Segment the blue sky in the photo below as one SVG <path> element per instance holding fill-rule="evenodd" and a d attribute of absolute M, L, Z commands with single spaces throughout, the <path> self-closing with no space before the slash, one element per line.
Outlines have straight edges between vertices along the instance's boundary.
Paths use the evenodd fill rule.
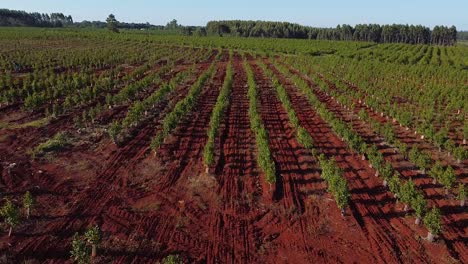
<path fill-rule="evenodd" d="M 308 0 L 237 0 L 233 1 L 209 0 L 167 0 L 163 1 L 157 0 L 55 0 L 0 0 L 0 8 L 5 8 L 29 11 L 48 12 L 61 12 L 72 15 L 75 21 L 88 20 L 105 20 L 108 14 L 114 13 L 119 21 L 132 22 L 149 22 L 153 24 L 164 24 L 174 18 L 184 25 L 205 25 L 208 20 L 235 19 L 245 19 L 295 22 L 306 25 L 325 27 L 332 27 L 344 23 L 354 25 L 360 23 L 373 23 L 386 24 L 397 23 L 420 24 L 432 27 L 437 24 L 446 25 L 455 25 L 460 30 L 468 30 L 468 0 L 446 0 L 442 1 L 428 0 L 388 0 L 384 1 L 358 0 Z"/>

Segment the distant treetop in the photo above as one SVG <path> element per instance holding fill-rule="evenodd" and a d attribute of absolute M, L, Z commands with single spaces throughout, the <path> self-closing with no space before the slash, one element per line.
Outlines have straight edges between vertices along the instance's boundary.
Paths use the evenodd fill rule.
<path fill-rule="evenodd" d="M 389 25 L 367 24 L 359 24 L 354 27 L 345 24 L 339 25 L 335 28 L 320 28 L 304 26 L 297 24 L 285 22 L 253 21 L 230 20 L 226 21 L 211 21 L 207 23 L 206 30 L 209 35 L 249 37 L 282 38 L 314 39 L 319 40 L 344 40 L 365 41 L 383 43 L 431 44 L 438 45 L 455 45 L 457 38 L 457 31 L 455 26 L 435 26 L 432 31 L 427 27 L 419 25 L 407 25 L 397 24 Z"/>
<path fill-rule="evenodd" d="M 73 19 L 70 15 L 66 16 L 61 13 L 53 13 L 49 14 L 36 12 L 30 13 L 23 11 L 4 9 L 0 9 L 0 26 L 19 26 L 42 27 L 62 27 L 65 25 L 69 25 L 73 24 Z"/>

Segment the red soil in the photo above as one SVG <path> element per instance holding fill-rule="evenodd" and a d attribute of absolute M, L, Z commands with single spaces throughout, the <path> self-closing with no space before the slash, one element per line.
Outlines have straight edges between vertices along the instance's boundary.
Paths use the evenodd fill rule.
<path fill-rule="evenodd" d="M 344 142 L 339 139 L 332 131 L 330 127 L 313 111 L 305 96 L 301 95 L 295 87 L 270 65 L 279 77 L 281 82 L 288 91 L 292 104 L 301 123 L 311 134 L 320 152 L 335 158 L 339 165 L 345 172 L 351 192 L 351 207 L 352 215 L 359 225 L 365 239 L 369 242 L 373 252 L 379 252 L 375 257 L 374 261 L 381 262 L 394 262 L 403 261 L 407 258 L 423 262 L 429 259 L 436 262 L 440 260 L 441 255 L 448 256 L 448 249 L 444 245 L 437 246 L 428 244 L 422 241 L 421 237 L 425 235 L 422 229 L 413 225 L 411 219 L 404 219 L 401 210 L 395 207 L 395 200 L 390 192 L 383 187 L 380 179 L 374 177 L 374 171 L 370 169 L 367 161 L 362 161 L 360 156 L 350 151 Z"/>
<path fill-rule="evenodd" d="M 38 201 L 30 219 L 15 229 L 10 239 L 4 232 L 0 238 L 0 258 L 4 253 L 8 262 L 17 263 L 31 259 L 48 263 L 68 263 L 71 238 L 75 232 L 83 233 L 89 224 L 98 224 L 102 232 L 102 240 L 95 263 L 155 263 L 170 254 L 179 254 L 189 263 L 345 263 L 444 262 L 452 255 L 466 262 L 466 254 L 462 247 L 466 238 L 461 232 L 467 229 L 463 213 L 445 216 L 443 242 L 431 244 L 422 239 L 426 232 L 424 228 L 415 226 L 413 217 L 406 217 L 365 161 L 347 148 L 345 143 L 335 136 L 330 128 L 315 112 L 305 97 L 266 60 L 288 92 L 301 124 L 311 133 L 318 151 L 336 159 L 345 172 L 351 191 L 351 207 L 343 218 L 331 195 L 326 192 L 326 184 L 321 180 L 319 166 L 311 154 L 297 143 L 286 113 L 270 81 L 250 55 L 248 61 L 254 70 L 259 92 L 259 111 L 269 135 L 269 144 L 277 170 L 278 183 L 270 190 L 257 166 L 255 138 L 251 130 L 248 113 L 247 80 L 242 58 L 237 52 L 233 57 L 234 78 L 230 102 L 216 140 L 216 165 L 208 175 L 204 171 L 202 159 L 211 114 L 224 80 L 228 57 L 225 50 L 220 61 L 216 66 L 214 79 L 207 81 L 193 110 L 185 116 L 155 157 L 149 149 L 151 139 L 161 128 L 162 119 L 187 92 L 195 77 L 182 84 L 152 111 L 149 117 L 121 147 L 115 146 L 105 134 L 84 132 L 78 136 L 71 121 L 76 111 L 41 128 L 0 130 L 0 160 L 3 165 L 18 163 L 9 173 L 6 167 L 1 167 L 0 189 L 2 193 L 17 200 L 18 205 L 25 190 L 31 190 Z M 52 136 L 59 131 L 68 131 L 83 141 L 59 153 L 51 160 L 31 160 L 26 150 L 39 144 L 38 139 Z M 122 118 L 128 109 L 124 105 L 103 113 L 103 122 Z M 198 63 L 196 76 L 207 70 L 214 58 L 214 54 L 206 61 Z M 173 72 L 163 77 L 166 81 L 188 65 L 178 65 Z M 143 99 L 159 87 L 150 87 L 137 98 Z M 441 205 L 444 215 L 447 210 L 444 198 L 432 200 Z M 340 108 L 321 97 L 338 113 Z M 430 187 L 431 194 L 438 195 L 439 190 Z"/>
<path fill-rule="evenodd" d="M 370 143 L 380 145 L 379 150 L 385 155 L 385 159 L 391 162 L 394 168 L 400 172 L 404 177 L 412 177 L 416 185 L 425 192 L 427 198 L 435 205 L 442 210 L 443 215 L 444 231 L 442 237 L 451 255 L 456 258 L 462 259 L 466 256 L 467 248 L 465 241 L 468 239 L 467 235 L 467 227 L 462 224 L 468 219 L 468 213 L 464 213 L 462 209 L 457 206 L 459 202 L 452 198 L 450 199 L 444 196 L 444 191 L 440 185 L 436 186 L 432 185 L 432 179 L 427 175 L 418 174 L 418 172 L 414 165 L 404 159 L 402 156 L 395 152 L 393 148 L 387 145 L 379 137 L 372 133 L 369 125 L 359 121 L 356 112 L 354 115 L 347 111 L 336 102 L 332 98 L 321 91 L 306 77 L 302 76 L 310 83 L 319 100 L 326 104 L 328 109 L 333 112 L 339 118 L 344 121 L 353 125 L 354 130 L 360 134 L 366 141 L 366 143 Z"/>

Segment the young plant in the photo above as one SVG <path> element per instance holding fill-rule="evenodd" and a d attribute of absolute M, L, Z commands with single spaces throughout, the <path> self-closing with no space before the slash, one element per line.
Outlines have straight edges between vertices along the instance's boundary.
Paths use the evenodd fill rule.
<path fill-rule="evenodd" d="M 411 207 L 414 209 L 416 217 L 415 224 L 418 225 L 420 224 L 420 221 L 426 212 L 427 210 L 427 203 L 425 199 L 423 194 L 421 192 L 417 192 L 415 196 L 412 200 L 411 203 Z"/>
<path fill-rule="evenodd" d="M 71 257 L 73 261 L 79 264 L 88 264 L 89 262 L 89 255 L 88 250 L 86 246 L 86 243 L 81 236 L 77 233 L 73 236 L 72 245 L 72 250 L 70 251 Z"/>
<path fill-rule="evenodd" d="M 429 172 L 429 174 L 433 179 L 433 184 L 436 184 L 439 179 L 441 178 L 444 172 L 444 170 L 442 166 L 438 160 L 434 165 Z"/>
<path fill-rule="evenodd" d="M 460 202 L 460 206 L 463 207 L 465 206 L 465 202 L 467 195 L 467 191 L 465 185 L 462 183 L 461 182 L 458 186 L 457 191 L 457 197 Z"/>
<path fill-rule="evenodd" d="M 404 210 L 405 212 L 408 211 L 409 206 L 416 195 L 416 188 L 414 183 L 411 179 L 401 186 L 400 193 L 400 201 L 405 204 Z"/>
<path fill-rule="evenodd" d="M 92 247 L 92 252 L 91 257 L 95 257 L 97 254 L 97 247 L 100 241 L 100 231 L 98 226 L 96 224 L 96 226 L 89 228 L 85 234 L 85 238 L 87 241 Z"/>
<path fill-rule="evenodd" d="M 428 241 L 433 242 L 435 236 L 437 236 L 441 231 L 441 217 L 439 208 L 433 207 L 426 215 L 424 219 L 424 223 L 426 227 L 428 230 L 428 235 L 427 237 Z"/>
<path fill-rule="evenodd" d="M 27 219 L 29 219 L 31 210 L 35 202 L 33 197 L 29 191 L 27 191 L 24 196 L 23 201 L 23 207 L 24 207 L 26 211 Z"/>
<path fill-rule="evenodd" d="M 4 219 L 5 223 L 9 226 L 9 231 L 8 235 L 10 238 L 13 228 L 16 226 L 20 223 L 20 214 L 18 208 L 9 200 L 7 200 L 1 210 L 1 214 Z"/>
<path fill-rule="evenodd" d="M 445 194 L 448 195 L 449 191 L 452 187 L 456 180 L 456 177 L 455 172 L 451 166 L 448 166 L 442 175 L 441 179 L 440 180 L 441 184 L 444 186 L 445 190 Z"/>

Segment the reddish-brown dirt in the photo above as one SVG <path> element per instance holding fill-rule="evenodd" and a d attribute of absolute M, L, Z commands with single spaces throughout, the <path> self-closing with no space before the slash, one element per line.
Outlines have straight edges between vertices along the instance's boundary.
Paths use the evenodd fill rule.
<path fill-rule="evenodd" d="M 432 184 L 432 179 L 426 174 L 420 174 L 415 165 L 409 162 L 393 148 L 386 143 L 379 137 L 370 131 L 373 131 L 368 124 L 358 120 L 357 114 L 346 110 L 329 96 L 312 84 L 319 99 L 340 119 L 352 125 L 354 130 L 360 134 L 365 139 L 367 144 L 375 144 L 379 146 L 379 150 L 384 154 L 386 160 L 390 161 L 395 169 L 399 171 L 403 176 L 412 178 L 417 186 L 425 192 L 427 198 L 436 206 L 441 209 L 443 215 L 444 231 L 442 236 L 448 248 L 453 256 L 463 259 L 468 249 L 466 242 L 468 239 L 467 233 L 468 227 L 462 224 L 468 220 L 468 213 L 463 211 L 459 206 L 459 202 L 451 196 L 447 197 L 441 185 L 436 185 Z M 467 173 L 464 169 L 457 166 L 454 167 L 459 175 Z M 408 142 L 407 137 L 401 136 L 401 140 Z M 463 178 L 458 179 L 463 180 Z"/>
<path fill-rule="evenodd" d="M 444 258 L 449 254 L 445 246 L 436 247 L 423 242 L 421 238 L 424 234 L 420 228 L 413 226 L 410 219 L 405 219 L 403 214 L 399 208 L 395 207 L 395 200 L 389 191 L 383 187 L 380 180 L 373 176 L 374 171 L 368 167 L 368 161 L 362 161 L 358 155 L 351 152 L 341 140 L 333 133 L 331 129 L 312 109 L 305 96 L 299 94 L 297 89 L 276 70 L 270 65 L 278 76 L 290 95 L 291 101 L 301 123 L 311 134 L 316 145 L 322 153 L 335 158 L 339 165 L 345 172 L 351 192 L 351 210 L 354 217 L 372 248 L 373 252 L 379 252 L 375 261 L 384 262 L 397 262 L 409 258 L 424 262 L 427 258 L 437 262 L 441 260 L 437 253 L 446 252 Z"/>
<path fill-rule="evenodd" d="M 33 194 L 37 196 L 38 204 L 33 214 L 47 215 L 46 218 L 40 217 L 18 230 L 20 234 L 14 251 L 24 259 L 33 257 L 39 259 L 57 258 L 68 259 L 69 241 L 75 231 L 84 230 L 89 223 L 103 224 L 102 220 L 107 210 L 115 203 L 125 205 L 126 195 L 125 191 L 126 177 L 122 177 L 128 167 L 142 158 L 149 149 L 149 143 L 154 133 L 153 123 L 149 122 L 145 127 L 141 128 L 138 134 L 122 148 L 117 149 L 107 139 L 96 147 L 92 149 L 77 148 L 67 157 L 65 153 L 54 160 L 55 165 L 35 161 L 31 163 L 25 154 L 26 148 L 25 142 L 38 137 L 38 133 L 49 133 L 53 135 L 49 126 L 17 141 L 21 148 L 9 147 L 15 145 L 5 142 L 10 146 L 2 149 L 6 152 L 1 153 L 2 161 L 15 162 L 19 165 L 9 173 L 3 169 L 2 175 L 5 182 L 11 182 L 13 178 L 17 178 L 18 184 L 10 183 L 7 188 L 22 193 L 26 189 L 34 187 Z M 177 101 L 184 97 L 190 86 L 196 79 L 192 78 L 190 82 L 182 85 L 164 102 L 156 109 L 157 115 L 154 120 L 158 120 L 174 106 Z M 209 63 L 200 63 L 195 73 L 195 77 L 209 67 Z M 33 174 L 33 179 L 20 178 L 15 175 L 27 176 Z M 67 129 L 63 126 L 53 126 L 60 130 Z M 75 162 L 77 169 L 70 169 Z M 49 204 L 57 205 L 52 208 Z"/>
<path fill-rule="evenodd" d="M 332 195 L 326 192 L 326 184 L 320 177 L 320 168 L 316 159 L 297 142 L 286 112 L 270 80 L 252 56 L 247 55 L 247 61 L 254 72 L 258 90 L 258 110 L 269 137 L 269 145 L 277 170 L 277 183 L 270 188 L 257 164 L 255 136 L 250 127 L 247 77 L 242 56 L 235 51 L 232 58 L 234 78 L 229 104 L 215 140 L 215 165 L 207 174 L 203 165 L 203 149 L 206 143 L 211 114 L 224 81 L 229 55 L 224 50 L 212 78 L 206 82 L 192 110 L 186 115 L 155 155 L 149 151 L 151 139 L 161 128 L 162 120 L 186 94 L 198 76 L 209 68 L 216 54 L 197 64 L 194 75 L 182 83 L 151 111 L 150 115 L 121 146 L 116 146 L 102 130 L 104 124 L 124 118 L 131 101 L 101 113 L 99 129 L 93 132 L 92 127 L 78 134 L 72 122 L 74 116 L 82 113 L 80 108 L 40 128 L 0 129 L 1 192 L 19 205 L 25 191 L 30 190 L 37 199 L 31 218 L 15 228 L 11 239 L 3 232 L 0 238 L 0 262 L 13 263 L 70 263 L 70 244 L 74 232 L 83 233 L 90 224 L 100 225 L 102 240 L 94 263 L 156 263 L 171 254 L 178 254 L 188 263 L 446 263 L 453 257 L 466 262 L 466 212 L 446 213 L 455 211 L 437 187 L 427 185 L 426 194 L 444 211 L 444 233 L 437 243 L 431 244 L 424 240 L 426 230 L 413 224 L 414 218 L 405 214 L 365 161 L 349 149 L 317 114 L 304 95 L 266 59 L 264 61 L 285 87 L 301 124 L 313 137 L 317 151 L 335 159 L 343 170 L 351 191 L 351 202 L 346 214 L 342 217 Z M 32 159 L 26 151 L 60 131 L 67 131 L 80 141 L 46 159 Z M 347 123 L 350 115 L 317 90 L 318 97 Z M 166 82 L 191 64 L 180 60 L 174 69 L 162 78 Z M 372 142 L 377 139 L 356 120 L 352 125 Z M 159 88 L 152 85 L 136 96 L 140 101 Z M 396 155 L 388 155 L 394 164 L 405 166 L 412 164 L 400 163 Z M 419 187 L 427 183 L 423 177 L 417 181 Z M 13 162 L 18 164 L 10 170 L 6 167 Z M 405 176 L 410 177 L 413 169 L 401 169 L 410 171 Z"/>

